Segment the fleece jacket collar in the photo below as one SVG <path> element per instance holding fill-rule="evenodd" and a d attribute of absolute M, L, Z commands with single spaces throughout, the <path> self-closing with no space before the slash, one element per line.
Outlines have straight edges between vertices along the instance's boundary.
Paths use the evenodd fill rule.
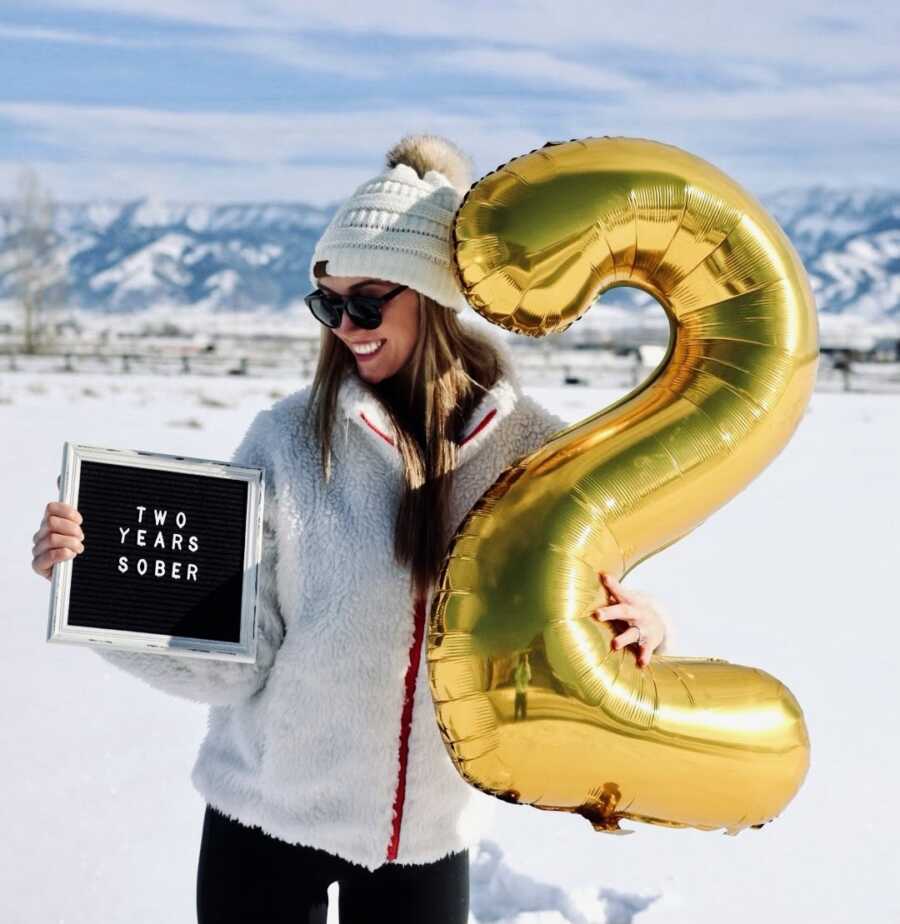
<path fill-rule="evenodd" d="M 458 466 L 462 465 L 477 454 L 486 443 L 493 429 L 514 410 L 522 394 L 522 386 L 508 345 L 497 334 L 477 330 L 477 335 L 489 341 L 495 348 L 500 358 L 501 366 L 500 376 L 492 388 L 482 395 L 463 428 L 458 453 Z M 364 433 L 378 453 L 397 469 L 401 467 L 400 455 L 396 445 L 396 433 L 387 414 L 352 368 L 344 377 L 338 394 L 337 403 L 339 412 L 346 423 L 353 422 Z"/>

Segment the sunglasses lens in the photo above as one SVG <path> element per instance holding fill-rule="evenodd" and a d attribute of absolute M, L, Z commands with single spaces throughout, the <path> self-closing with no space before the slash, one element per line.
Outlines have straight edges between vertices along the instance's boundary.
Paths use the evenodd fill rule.
<path fill-rule="evenodd" d="M 359 327 L 370 330 L 377 328 L 382 322 L 380 302 L 365 297 L 355 296 L 349 299 L 347 308 L 350 318 Z"/>
<path fill-rule="evenodd" d="M 340 304 L 329 300 L 327 297 L 320 293 L 313 293 L 306 297 L 306 302 L 313 316 L 321 323 L 330 328 L 338 327 L 340 323 Z"/>

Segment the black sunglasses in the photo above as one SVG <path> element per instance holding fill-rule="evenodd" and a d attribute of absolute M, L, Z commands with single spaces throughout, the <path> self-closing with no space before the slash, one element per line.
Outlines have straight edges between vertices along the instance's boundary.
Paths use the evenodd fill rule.
<path fill-rule="evenodd" d="M 381 296 L 361 295 L 351 295 L 346 297 L 318 289 L 305 296 L 304 300 L 315 318 L 326 326 L 333 329 L 340 326 L 343 311 L 346 310 L 349 317 L 358 327 L 369 330 L 377 328 L 382 322 L 382 310 L 385 304 L 409 286 L 399 285 Z"/>

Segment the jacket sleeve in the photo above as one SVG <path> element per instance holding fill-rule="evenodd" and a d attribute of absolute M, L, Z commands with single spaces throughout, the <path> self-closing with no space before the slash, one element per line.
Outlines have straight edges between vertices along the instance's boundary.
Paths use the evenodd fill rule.
<path fill-rule="evenodd" d="M 567 422 L 543 406 L 529 395 L 523 395 L 519 400 L 525 412 L 523 419 L 525 424 L 521 445 L 516 448 L 522 456 L 540 449 L 555 434 L 568 426 Z"/>
<path fill-rule="evenodd" d="M 568 422 L 549 411 L 530 396 L 524 396 L 520 399 L 528 412 L 529 423 L 523 446 L 521 450 L 521 456 L 537 450 L 559 431 L 569 426 Z M 668 608 L 663 609 L 661 602 L 659 607 L 665 626 L 665 634 L 663 640 L 655 650 L 656 654 L 670 654 L 673 642 L 672 621 L 671 613 Z"/>
<path fill-rule="evenodd" d="M 271 462 L 275 435 L 271 409 L 258 412 L 230 461 L 236 464 L 259 467 L 265 470 L 266 491 L 263 508 L 263 533 L 257 604 L 257 657 L 255 663 L 228 662 L 173 655 L 126 651 L 122 649 L 98 647 L 94 649 L 108 662 L 141 679 L 153 687 L 181 698 L 208 704 L 230 704 L 249 698 L 263 687 L 285 633 L 284 621 L 278 598 L 276 581 L 277 558 L 274 468 Z"/>

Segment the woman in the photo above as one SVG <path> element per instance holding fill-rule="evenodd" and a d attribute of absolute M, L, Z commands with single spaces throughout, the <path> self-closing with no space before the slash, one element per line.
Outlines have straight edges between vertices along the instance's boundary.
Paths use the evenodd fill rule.
<path fill-rule="evenodd" d="M 342 924 L 375 920 L 464 924 L 468 915 L 468 850 L 488 827 L 496 800 L 466 783 L 451 764 L 435 720 L 422 647 L 432 589 L 451 537 L 467 511 L 512 461 L 536 449 L 566 424 L 523 394 L 507 347 L 499 337 L 461 323 L 458 315 L 467 307 L 451 265 L 451 223 L 470 181 L 469 161 L 452 143 L 435 135 L 411 135 L 389 149 L 384 172 L 360 186 L 336 213 L 314 250 L 307 303 L 324 328 L 314 381 L 255 416 L 232 461 L 265 469 L 264 533 L 258 608 L 259 650 L 256 664 L 236 664 L 98 649 L 100 656 L 169 693 L 211 704 L 208 728 L 191 779 L 207 803 L 198 865 L 197 900 L 199 922 L 262 921 L 325 922 L 328 884 L 338 880 Z M 614 601 L 595 615 L 630 623 L 613 645 L 637 644 L 642 665 L 660 648 L 667 626 L 649 597 L 623 588 L 610 575 L 605 586 Z M 50 502 L 35 538 L 32 567 L 47 578 L 54 563 L 85 548 L 80 514 L 68 505 Z"/>

